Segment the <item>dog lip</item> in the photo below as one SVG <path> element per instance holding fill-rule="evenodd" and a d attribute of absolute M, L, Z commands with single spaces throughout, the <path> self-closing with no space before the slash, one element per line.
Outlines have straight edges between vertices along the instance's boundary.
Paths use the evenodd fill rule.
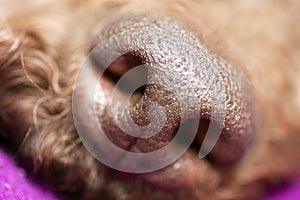
<path fill-rule="evenodd" d="M 112 175 L 121 181 L 125 179 L 132 182 L 136 183 L 136 181 L 140 182 L 153 189 L 153 191 L 157 192 L 161 191 L 167 194 L 178 193 L 186 193 L 186 199 L 188 196 L 190 200 L 199 199 L 194 188 L 199 187 L 204 187 L 208 190 L 214 190 L 220 181 L 215 170 L 210 165 L 207 161 L 208 160 L 198 159 L 196 153 L 189 149 L 186 153 L 175 162 L 164 168 L 156 171 L 146 173 L 134 174 L 115 171 L 111 171 L 106 175 L 108 176 Z M 208 177 L 207 174 L 211 174 Z"/>
<path fill-rule="evenodd" d="M 194 167 L 193 166 L 192 161 L 188 159 L 185 159 L 181 158 L 165 168 L 154 172 L 147 173 L 141 174 L 139 175 L 141 179 L 144 183 L 148 184 L 153 187 L 160 190 L 170 192 L 175 192 L 179 190 L 184 190 L 190 188 L 193 184 L 194 181 L 191 180 L 191 172 L 190 168 Z"/>

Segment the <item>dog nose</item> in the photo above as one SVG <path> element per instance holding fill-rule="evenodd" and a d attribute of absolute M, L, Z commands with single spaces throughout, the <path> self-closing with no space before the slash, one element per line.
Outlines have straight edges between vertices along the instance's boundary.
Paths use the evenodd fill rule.
<path fill-rule="evenodd" d="M 196 36 L 179 22 L 169 17 L 152 14 L 142 14 L 123 17 L 119 19 L 99 25 L 93 41 L 94 50 L 90 54 L 92 70 L 85 77 L 96 77 L 105 72 L 116 76 L 114 85 L 108 75 L 100 79 L 95 78 L 101 86 L 91 92 L 95 92 L 85 100 L 90 102 L 94 101 L 96 116 L 102 127 L 107 137 L 119 147 L 137 153 L 143 153 L 154 152 L 167 146 L 173 138 L 181 132 L 178 139 L 190 144 L 194 136 L 200 140 L 202 144 L 199 155 L 203 157 L 209 153 L 213 161 L 225 163 L 232 162 L 240 158 L 248 147 L 254 135 L 253 108 L 251 100 L 251 90 L 242 73 L 224 60 L 210 52 Z M 122 86 L 130 92 L 141 86 L 146 87 L 138 99 L 129 105 L 130 100 L 129 95 L 122 95 Z M 197 131 L 199 119 L 210 120 L 210 126 L 205 136 L 201 135 L 201 131 Z M 126 87 L 126 82 L 139 84 Z M 161 159 L 167 159 L 170 152 L 165 152 L 165 157 Z M 188 133 L 192 126 L 195 133 Z M 78 120 L 85 121 L 88 116 Z M 184 124 L 189 124 L 183 128 L 179 128 Z M 197 124 L 190 124 L 196 120 Z M 127 78 L 123 78 L 126 74 Z"/>

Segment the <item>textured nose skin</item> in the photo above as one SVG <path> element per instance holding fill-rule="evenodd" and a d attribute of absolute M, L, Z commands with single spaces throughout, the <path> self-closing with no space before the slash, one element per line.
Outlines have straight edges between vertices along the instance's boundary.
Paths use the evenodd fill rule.
<path fill-rule="evenodd" d="M 116 20 L 99 26 L 95 35 L 94 46 L 106 40 L 106 45 L 100 46 L 91 56 L 94 61 L 93 68 L 100 70 L 108 66 L 111 59 L 129 52 L 131 56 L 136 57 L 146 68 L 147 82 L 143 96 L 133 105 L 128 106 L 127 102 L 121 99 L 112 101 L 116 104 L 111 110 L 112 89 L 103 87 L 97 92 L 95 105 L 98 119 L 102 122 L 102 127 L 108 137 L 121 147 L 134 152 L 150 152 L 155 151 L 167 145 L 172 139 L 181 123 L 197 119 L 209 120 L 211 127 L 206 135 L 201 148 L 200 155 L 205 155 L 210 152 L 211 158 L 217 162 L 233 162 L 241 157 L 249 145 L 254 135 L 253 108 L 250 88 L 242 73 L 217 55 L 212 54 L 192 32 L 184 27 L 181 23 L 169 17 L 149 14 L 126 16 Z M 159 131 L 152 137 L 138 138 L 128 135 L 126 130 L 133 132 L 144 132 L 143 127 L 149 127 Z M 149 114 L 154 104 L 159 105 L 161 110 L 157 111 L 154 117 Z M 138 127 L 133 129 L 132 120 Z M 165 114 L 159 115 L 162 110 Z"/>

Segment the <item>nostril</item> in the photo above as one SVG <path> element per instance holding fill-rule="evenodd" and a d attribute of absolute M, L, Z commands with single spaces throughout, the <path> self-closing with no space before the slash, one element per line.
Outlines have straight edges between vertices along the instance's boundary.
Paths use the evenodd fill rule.
<path fill-rule="evenodd" d="M 187 128 L 185 128 L 186 134 L 191 134 L 192 131 L 194 131 L 193 128 L 189 128 L 191 127 L 187 124 L 198 124 L 197 130 L 197 134 L 196 137 L 193 142 L 191 146 L 191 149 L 198 152 L 200 150 L 201 146 L 202 145 L 204 140 L 207 135 L 208 130 L 210 125 L 210 120 L 203 119 L 199 119 L 195 118 L 181 124 Z M 176 133 L 178 129 L 179 128 L 177 128 Z"/>
<path fill-rule="evenodd" d="M 133 52 L 129 52 L 119 57 L 115 60 L 108 66 L 103 66 L 101 62 L 99 62 L 97 56 L 92 54 L 91 60 L 96 67 L 103 75 L 104 81 L 110 81 L 113 86 L 114 91 L 110 91 L 115 93 L 119 92 L 123 95 L 129 95 L 130 97 L 129 103 L 132 105 L 136 103 L 140 100 L 143 95 L 145 91 L 145 84 L 140 86 L 139 83 L 148 82 L 147 77 L 147 73 L 146 68 L 139 67 L 138 70 L 130 70 L 134 68 L 142 65 L 143 63 L 140 57 L 136 56 Z"/>
<path fill-rule="evenodd" d="M 93 54 L 91 55 L 91 59 L 95 66 L 101 70 L 105 70 L 109 72 L 115 76 L 119 78 L 131 69 L 135 67 L 143 64 L 143 63 L 140 57 L 134 55 L 133 52 L 130 52 L 123 55 L 122 55 L 116 59 L 108 66 L 104 66 L 102 62 L 100 61 L 99 60 L 98 56 Z"/>

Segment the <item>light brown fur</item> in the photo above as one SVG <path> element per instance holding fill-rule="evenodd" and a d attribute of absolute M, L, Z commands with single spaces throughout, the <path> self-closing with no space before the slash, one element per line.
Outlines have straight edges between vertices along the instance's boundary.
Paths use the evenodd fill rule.
<path fill-rule="evenodd" d="M 299 172 L 300 116 L 300 91 L 299 87 L 300 61 L 300 2 L 295 0 L 283 1 L 240 1 L 236 0 L 224 1 L 186 1 L 182 0 L 152 1 L 125 0 L 103 1 L 51 1 L 46 0 L 41 3 L 25 1 L 18 8 L 17 3 L 2 3 L 1 9 L 3 16 L 0 27 L 0 142 L 15 154 L 18 161 L 27 169 L 29 174 L 37 175 L 54 184 L 58 190 L 81 199 L 140 199 L 189 199 L 189 197 L 197 199 L 258 199 L 271 187 L 292 179 Z M 126 174 L 119 178 L 98 162 L 86 151 L 76 133 L 72 117 L 71 102 L 72 87 L 81 63 L 88 54 L 91 31 L 98 22 L 108 17 L 134 11 L 141 12 L 157 12 L 175 17 L 195 32 L 209 49 L 244 71 L 253 87 L 256 110 L 257 135 L 248 153 L 239 163 L 229 168 L 214 165 L 203 159 L 208 173 L 194 187 L 195 195 L 184 189 L 169 193 L 158 191 L 142 183 L 136 178 L 128 179 Z"/>

